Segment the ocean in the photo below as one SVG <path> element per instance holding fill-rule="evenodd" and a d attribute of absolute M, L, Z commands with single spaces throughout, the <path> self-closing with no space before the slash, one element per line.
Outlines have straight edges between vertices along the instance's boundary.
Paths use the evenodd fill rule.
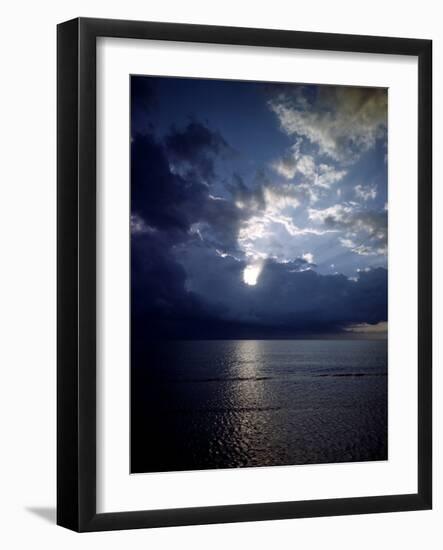
<path fill-rule="evenodd" d="M 214 341 L 182 341 L 150 343 L 144 352 L 132 352 L 131 385 L 131 473 L 349 462 L 387 459 L 387 340 L 218 340 Z"/>

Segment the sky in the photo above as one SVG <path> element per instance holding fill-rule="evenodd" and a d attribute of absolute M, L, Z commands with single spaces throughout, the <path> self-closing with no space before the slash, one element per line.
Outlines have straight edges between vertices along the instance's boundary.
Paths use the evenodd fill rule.
<path fill-rule="evenodd" d="M 164 77 L 131 76 L 131 307 L 132 329 L 137 338 L 244 338 L 363 337 L 386 336 L 387 323 L 387 89 Z"/>

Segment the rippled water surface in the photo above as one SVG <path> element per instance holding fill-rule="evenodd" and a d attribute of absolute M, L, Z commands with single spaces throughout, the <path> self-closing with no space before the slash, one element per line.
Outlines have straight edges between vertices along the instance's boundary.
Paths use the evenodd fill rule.
<path fill-rule="evenodd" d="M 131 417 L 131 472 L 175 471 L 183 470 L 376 460 L 387 459 L 387 341 L 297 340 L 231 340 L 226 341 L 195 341 L 155 343 L 146 353 L 133 354 L 132 364 Z"/>

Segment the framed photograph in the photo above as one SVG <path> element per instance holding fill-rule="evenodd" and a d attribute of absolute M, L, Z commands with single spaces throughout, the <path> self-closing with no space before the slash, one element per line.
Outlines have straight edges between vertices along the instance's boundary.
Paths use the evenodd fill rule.
<path fill-rule="evenodd" d="M 431 253 L 432 97 L 432 44 L 430 40 L 80 18 L 58 25 L 58 524 L 77 531 L 90 531 L 431 509 L 432 502 Z"/>

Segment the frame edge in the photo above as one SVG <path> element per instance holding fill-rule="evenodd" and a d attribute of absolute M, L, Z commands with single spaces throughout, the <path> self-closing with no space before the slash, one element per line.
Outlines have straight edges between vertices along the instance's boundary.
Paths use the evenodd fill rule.
<path fill-rule="evenodd" d="M 71 20 L 57 26 L 57 524 L 70 529 L 79 531 L 78 514 L 79 510 L 78 447 L 79 428 L 78 423 L 78 306 L 77 294 L 78 290 L 78 108 L 79 101 L 78 84 L 78 50 L 79 28 L 78 20 Z"/>
<path fill-rule="evenodd" d="M 418 170 L 417 178 L 418 188 L 418 347 L 418 493 L 427 505 L 432 509 L 432 469 L 433 465 L 432 450 L 432 296 L 432 40 L 422 40 L 422 49 L 418 56 Z"/>

